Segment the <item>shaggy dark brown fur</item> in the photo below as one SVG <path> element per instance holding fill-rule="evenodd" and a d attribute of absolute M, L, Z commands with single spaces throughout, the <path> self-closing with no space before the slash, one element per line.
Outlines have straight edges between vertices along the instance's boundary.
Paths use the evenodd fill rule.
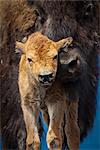
<path fill-rule="evenodd" d="M 36 6 L 42 7 L 45 11 L 46 16 L 47 14 L 47 19 L 45 23 L 40 27 L 39 25 L 39 30 L 53 40 L 58 40 L 67 36 L 72 36 L 74 39 L 73 47 L 69 48 L 69 52 L 65 55 L 64 53 L 59 55 L 60 61 L 70 59 L 67 57 L 70 57 L 71 53 L 75 53 L 75 48 L 83 60 L 81 64 L 81 75 L 76 77 L 72 77 L 69 79 L 67 72 L 68 67 L 67 63 L 60 63 L 59 71 L 58 72 L 58 77 L 59 75 L 61 80 L 64 84 L 65 88 L 68 92 L 69 89 L 69 100 L 74 100 L 78 93 L 79 99 L 79 118 L 78 120 L 81 132 L 81 139 L 82 141 L 83 137 L 87 135 L 88 131 L 93 125 L 94 116 L 95 116 L 96 103 L 95 96 L 96 98 L 97 77 L 97 50 L 99 50 L 99 44 L 100 46 L 99 37 L 100 39 L 99 32 L 99 17 L 98 13 L 99 13 L 100 4 L 97 2 L 84 2 L 86 1 L 75 3 L 77 2 L 69 1 L 53 1 L 53 4 L 51 0 L 49 2 L 45 0 L 43 1 L 34 2 Z"/>
<path fill-rule="evenodd" d="M 21 57 L 17 54 L 15 54 L 15 41 L 17 40 L 21 41 L 23 37 L 28 35 L 34 31 L 34 25 L 37 18 L 37 12 L 35 8 L 36 7 L 33 7 L 29 6 L 25 0 L 16 0 L 12 1 L 6 0 L 8 1 L 1 0 L 3 1 L 0 1 L 0 44 L 1 61 L 0 70 L 1 74 L 0 78 L 1 82 L 1 108 L 1 115 L 0 117 L 1 121 L 1 125 L 0 130 L 1 128 L 2 142 L 10 149 L 14 149 L 18 147 L 19 149 L 24 150 L 25 149 L 25 145 L 24 141 L 26 137 L 26 135 L 23 118 L 22 111 L 20 107 L 20 99 L 19 94 L 17 81 L 18 75 L 18 69 L 19 57 Z"/>
<path fill-rule="evenodd" d="M 0 109 L 1 113 L 1 128 L 0 126 L 3 142 L 7 145 L 9 149 L 25 149 L 25 141 L 26 135 L 22 112 L 20 106 L 20 100 L 17 82 L 18 69 L 19 55 L 15 53 L 15 41 L 16 39 L 20 41 L 23 37 L 28 35 L 37 30 L 42 32 L 46 35 L 53 40 L 58 40 L 67 36 L 73 36 L 75 43 L 70 51 L 74 51 L 74 48 L 77 48 L 82 59 L 86 62 L 84 68 L 85 68 L 84 75 L 82 71 L 82 76 L 74 80 L 74 77 L 70 80 L 64 75 L 63 82 L 66 90 L 69 91 L 69 99 L 72 99 L 76 97 L 78 93 L 80 99 L 79 104 L 79 124 L 81 131 L 81 139 L 86 136 L 89 130 L 93 125 L 94 118 L 95 114 L 96 103 L 95 98 L 96 94 L 97 76 L 97 70 L 96 66 L 97 62 L 97 54 L 98 46 L 100 46 L 99 38 L 100 36 L 99 22 L 100 6 L 99 2 L 85 1 L 74 2 L 74 1 L 54 1 L 41 0 L 33 2 L 35 0 L 14 0 L 16 1 L 10 0 L 6 1 L 0 0 L 0 39 L 1 61 L 0 70 L 1 74 L 0 78 L 1 82 L 1 105 Z M 63 64 L 60 64 L 58 75 L 61 77 L 65 74 L 66 74 L 66 70 Z M 64 59 L 62 54 L 59 55 L 60 59 Z"/>

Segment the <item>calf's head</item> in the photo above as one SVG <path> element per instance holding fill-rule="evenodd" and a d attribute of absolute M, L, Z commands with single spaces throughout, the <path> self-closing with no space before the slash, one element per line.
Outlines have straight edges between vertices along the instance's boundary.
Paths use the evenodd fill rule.
<path fill-rule="evenodd" d="M 72 38 L 70 37 L 63 39 L 57 42 L 55 42 L 49 39 L 45 36 L 38 32 L 31 34 L 26 42 L 27 43 L 23 43 L 17 42 L 16 45 L 17 48 L 22 49 L 23 53 L 23 54 L 25 57 L 25 62 L 28 69 L 29 76 L 30 74 L 33 80 L 34 78 L 37 82 L 42 84 L 43 85 L 50 85 L 55 78 L 57 70 L 58 58 L 58 53 L 62 47 L 69 46 L 72 42 Z"/>

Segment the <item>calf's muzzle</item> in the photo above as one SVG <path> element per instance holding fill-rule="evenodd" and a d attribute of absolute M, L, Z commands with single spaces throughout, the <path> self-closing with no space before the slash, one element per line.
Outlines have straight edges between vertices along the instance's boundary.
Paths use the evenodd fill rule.
<path fill-rule="evenodd" d="M 53 80 L 53 73 L 51 73 L 49 74 L 43 75 L 39 75 L 39 79 L 40 83 L 45 84 L 50 84 Z"/>

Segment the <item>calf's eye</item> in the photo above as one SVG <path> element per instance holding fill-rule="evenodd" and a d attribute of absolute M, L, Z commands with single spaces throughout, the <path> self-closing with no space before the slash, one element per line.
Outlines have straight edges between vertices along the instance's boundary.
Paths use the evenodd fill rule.
<path fill-rule="evenodd" d="M 28 62 L 30 63 L 33 62 L 31 58 L 28 58 Z"/>
<path fill-rule="evenodd" d="M 58 57 L 58 55 L 55 55 L 53 58 L 53 60 L 57 59 Z"/>

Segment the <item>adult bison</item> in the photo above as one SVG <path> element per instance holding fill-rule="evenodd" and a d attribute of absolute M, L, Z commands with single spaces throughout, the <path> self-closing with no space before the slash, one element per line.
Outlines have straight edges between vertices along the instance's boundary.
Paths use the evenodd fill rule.
<path fill-rule="evenodd" d="M 60 79 L 64 84 L 66 90 L 69 90 L 69 99 L 74 99 L 78 94 L 79 98 L 79 120 L 78 118 L 80 128 L 81 130 L 81 140 L 85 136 L 90 128 L 93 124 L 94 116 L 95 116 L 96 100 L 95 101 L 97 82 L 97 53 L 98 45 L 100 44 L 98 40 L 97 39 L 99 33 L 97 32 L 99 31 L 97 10 L 99 10 L 99 4 L 91 1 L 92 2 L 81 2 L 75 3 L 77 2 L 63 1 L 45 1 L 40 0 L 34 2 L 34 5 L 44 10 L 43 12 L 45 12 L 44 18 L 46 18 L 46 20 L 42 25 L 38 22 L 36 28 L 46 35 L 51 39 L 56 41 L 67 36 L 72 36 L 74 40 L 73 46 L 72 46 L 67 49 L 67 53 L 61 53 L 59 54 L 59 58 L 60 64 L 59 62 L 58 78 L 60 75 Z M 76 64 L 77 60 L 77 57 L 78 53 L 79 55 L 83 61 L 81 64 L 80 69 L 81 69 L 79 74 L 75 74 L 75 70 L 77 66 Z M 68 59 L 72 57 L 71 63 L 68 64 L 67 58 Z M 68 70 L 71 66 L 73 70 Z"/>
<path fill-rule="evenodd" d="M 78 119 L 79 125 L 81 132 L 81 139 L 86 136 L 89 130 L 93 125 L 95 115 L 96 107 L 96 101 L 95 101 L 97 82 L 97 51 L 100 44 L 98 39 L 99 37 L 99 10 L 100 6 L 99 2 L 91 2 L 93 1 L 86 2 L 84 1 L 80 2 L 64 1 L 62 0 L 58 1 L 52 0 L 54 1 L 41 0 L 37 1 L 31 0 L 14 0 L 10 1 L 0 1 L 0 11 L 1 19 L 0 23 L 1 27 L 1 35 L 0 37 L 1 43 L 0 47 L 1 51 L 1 78 L 1 115 L 1 133 L 4 141 L 10 150 L 15 148 L 24 149 L 25 147 L 25 141 L 26 135 L 22 112 L 20 106 L 20 100 L 18 88 L 17 84 L 18 64 L 19 60 L 14 51 L 15 47 L 15 40 L 22 40 L 24 36 L 28 36 L 31 32 L 40 31 L 51 39 L 56 41 L 71 35 L 74 39 L 73 47 L 69 47 L 68 53 L 63 53 L 59 54 L 59 62 L 58 77 L 61 81 L 68 92 L 69 90 L 69 102 L 73 100 L 78 96 L 79 98 L 79 110 Z M 77 52 L 84 62 L 82 65 L 82 69 L 78 75 L 75 71 L 76 68 L 75 63 L 76 63 L 76 59 L 72 61 L 72 70 L 70 78 L 69 76 L 68 63 L 65 59 L 75 54 Z"/>

